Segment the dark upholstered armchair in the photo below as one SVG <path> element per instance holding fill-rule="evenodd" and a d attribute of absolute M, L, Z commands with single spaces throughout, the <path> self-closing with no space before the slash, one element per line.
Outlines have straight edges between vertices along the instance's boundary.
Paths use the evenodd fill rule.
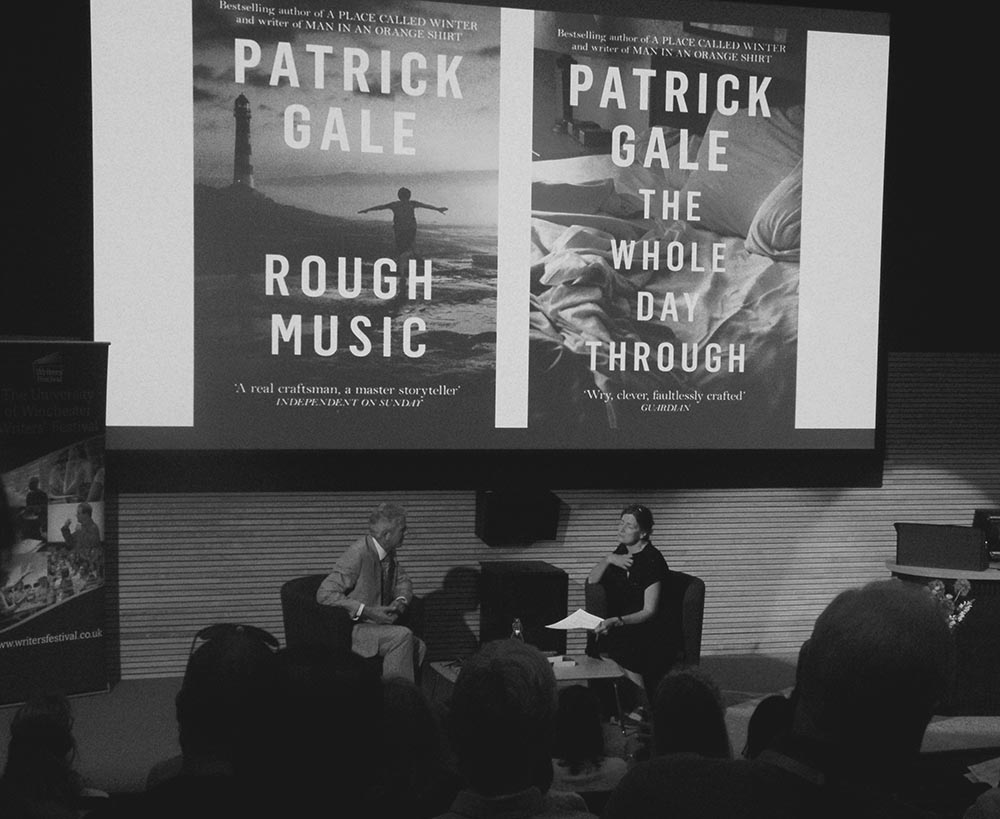
<path fill-rule="evenodd" d="M 282 586 L 280 592 L 286 645 L 318 644 L 345 651 L 351 651 L 353 622 L 346 608 L 316 603 L 316 593 L 326 574 L 312 574 L 288 580 Z M 421 598 L 414 596 L 399 623 L 410 628 L 420 636 L 423 617 L 423 606 Z"/>
<path fill-rule="evenodd" d="M 680 629 L 681 645 L 670 657 L 668 666 L 697 665 L 700 661 L 706 588 L 703 580 L 687 573 L 670 570 L 666 588 L 661 590 L 662 616 Z M 599 584 L 592 585 L 588 583 L 585 587 L 586 609 L 597 616 L 607 616 L 607 606 L 603 587 Z"/>
<path fill-rule="evenodd" d="M 347 652 L 351 651 L 351 633 L 353 625 L 349 612 L 344 608 L 316 603 L 316 593 L 326 574 L 313 574 L 289 580 L 282 585 L 280 592 L 286 645 L 319 644 Z"/>
<path fill-rule="evenodd" d="M 668 617 L 679 618 L 683 641 L 681 654 L 675 658 L 675 665 L 696 665 L 700 663 L 706 588 L 704 581 L 696 576 L 677 571 L 670 571 L 666 598 L 667 604 L 675 608 L 667 613 Z"/>

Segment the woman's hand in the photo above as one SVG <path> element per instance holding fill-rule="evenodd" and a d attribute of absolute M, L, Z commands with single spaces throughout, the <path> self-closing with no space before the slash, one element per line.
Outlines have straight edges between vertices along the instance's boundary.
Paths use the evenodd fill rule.
<path fill-rule="evenodd" d="M 624 624 L 620 617 L 613 617 L 605 619 L 600 623 L 595 626 L 594 631 L 596 635 L 603 635 L 612 629 L 620 626 Z"/>
<path fill-rule="evenodd" d="M 596 584 L 600 582 L 606 570 L 610 566 L 616 566 L 628 572 L 633 562 L 632 555 L 627 553 L 621 554 L 612 553 L 601 558 L 588 575 L 587 582 L 591 584 Z"/>
<path fill-rule="evenodd" d="M 629 570 L 633 562 L 633 558 L 631 554 L 614 554 L 614 553 L 608 556 L 607 560 L 609 564 L 614 565 L 627 571 Z"/>

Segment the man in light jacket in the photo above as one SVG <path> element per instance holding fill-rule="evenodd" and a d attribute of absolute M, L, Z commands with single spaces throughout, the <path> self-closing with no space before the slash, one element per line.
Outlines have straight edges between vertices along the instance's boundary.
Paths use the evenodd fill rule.
<path fill-rule="evenodd" d="M 349 546 L 317 590 L 317 603 L 347 608 L 354 622 L 352 633 L 352 651 L 364 657 L 380 656 L 383 661 L 383 677 L 400 676 L 413 681 L 426 652 L 426 645 L 407 627 L 396 623 L 412 602 L 412 584 L 395 555 L 406 534 L 406 513 L 399 506 L 382 503 L 372 512 L 369 519 L 369 533 Z"/>

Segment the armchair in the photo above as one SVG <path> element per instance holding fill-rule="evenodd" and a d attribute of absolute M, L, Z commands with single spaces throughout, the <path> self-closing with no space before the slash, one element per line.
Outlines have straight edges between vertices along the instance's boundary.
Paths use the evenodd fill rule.
<path fill-rule="evenodd" d="M 285 581 L 280 590 L 286 645 L 291 646 L 302 644 L 320 644 L 341 651 L 351 651 L 351 637 L 353 623 L 347 609 L 337 606 L 324 605 L 316 602 L 316 593 L 326 574 L 312 574 Z M 399 624 L 409 626 L 416 634 L 421 635 L 423 616 L 423 602 L 421 598 L 414 596 L 407 611 L 400 617 Z"/>
<path fill-rule="evenodd" d="M 316 593 L 326 574 L 312 574 L 288 580 L 282 586 L 280 590 L 286 645 L 318 644 L 346 652 L 351 651 L 351 634 L 353 623 L 347 610 L 340 607 L 319 604 L 316 600 Z"/>
<path fill-rule="evenodd" d="M 680 644 L 663 648 L 671 654 L 663 665 L 667 669 L 682 665 L 696 665 L 700 662 L 706 588 L 703 580 L 687 573 L 670 570 L 667 583 L 661 594 L 661 617 L 666 620 L 670 634 L 680 634 Z M 585 587 L 586 609 L 597 616 L 607 616 L 607 605 L 603 585 L 588 583 Z M 593 639 L 588 639 L 588 653 L 594 650 Z"/>

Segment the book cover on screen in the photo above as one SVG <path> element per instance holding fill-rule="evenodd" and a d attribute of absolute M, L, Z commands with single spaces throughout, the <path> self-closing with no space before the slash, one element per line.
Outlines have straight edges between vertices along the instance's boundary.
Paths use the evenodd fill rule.
<path fill-rule="evenodd" d="M 703 19 L 654 20 L 536 11 L 530 14 L 534 64 L 516 66 L 529 80 L 522 118 L 500 123 L 500 70 L 505 69 L 500 8 L 456 4 L 344 5 L 316 2 L 289 7 L 194 2 L 196 426 L 225 446 L 266 439 L 275 448 L 770 448 L 794 442 L 805 80 L 806 29 L 722 22 L 709 4 Z M 530 170 L 523 201 L 531 211 L 528 257 L 497 243 L 502 133 L 530 128 L 530 154 L 514 159 Z M 497 331 L 529 333 L 523 391 L 496 384 Z M 530 300 L 515 303 L 528 324 L 498 321 L 498 292 L 518 276 L 530 279 Z M 526 396 L 525 428 L 498 429 L 493 408 L 511 396 Z"/>
<path fill-rule="evenodd" d="M 413 448 L 473 445 L 493 428 L 496 328 L 499 9 L 432 3 L 357 3 L 301 2 L 291 6 L 197 0 L 193 3 L 195 295 L 195 425 L 225 447 L 266 440 L 275 448 Z"/>
<path fill-rule="evenodd" d="M 530 415 L 533 426 L 555 441 L 582 440 L 585 429 L 592 445 L 686 448 L 778 446 L 793 435 L 804 112 L 805 30 L 690 20 L 671 21 L 535 12 L 530 359 Z"/>

